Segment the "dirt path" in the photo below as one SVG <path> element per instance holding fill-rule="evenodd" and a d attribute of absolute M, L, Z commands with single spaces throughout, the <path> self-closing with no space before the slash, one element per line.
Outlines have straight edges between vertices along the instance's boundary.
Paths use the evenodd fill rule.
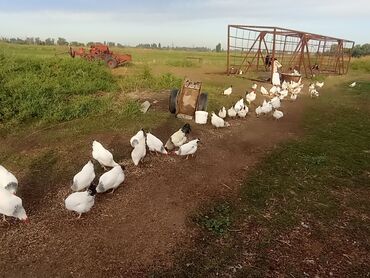
<path fill-rule="evenodd" d="M 285 140 L 296 137 L 300 132 L 300 121 L 304 99 L 300 99 L 295 104 L 284 102 L 285 117 L 281 121 L 277 122 L 271 118 L 257 118 L 253 115 L 244 120 L 232 120 L 230 129 L 216 130 L 209 126 L 193 126 L 191 137 L 199 137 L 202 142 L 196 157 L 187 160 L 172 156 L 149 156 L 141 167 L 135 169 L 127 158 L 128 169 L 126 182 L 113 194 L 97 195 L 95 207 L 80 220 L 64 209 L 63 200 L 70 192 L 67 185 L 58 185 L 33 203 L 28 202 L 28 210 L 33 223 L 29 225 L 0 223 L 0 277 L 140 277 L 145 276 L 145 270 L 152 265 L 165 266 L 171 264 L 171 258 L 177 244 L 190 244 L 194 232 L 187 222 L 187 216 L 200 205 L 214 198 L 231 194 L 238 188 L 241 178 L 245 177 L 249 168 L 275 146 Z M 123 157 L 130 157 L 131 148 L 126 137 L 100 134 L 96 139 L 103 138 L 107 144 Z M 152 132 L 165 141 L 173 131 L 165 124 Z M 20 180 L 20 184 L 26 184 L 26 180 Z"/>

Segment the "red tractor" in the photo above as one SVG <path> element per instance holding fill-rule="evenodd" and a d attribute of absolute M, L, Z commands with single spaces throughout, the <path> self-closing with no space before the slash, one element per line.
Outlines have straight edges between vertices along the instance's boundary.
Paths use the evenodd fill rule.
<path fill-rule="evenodd" d="M 99 59 L 104 60 L 108 66 L 112 69 L 117 67 L 118 66 L 128 62 L 132 61 L 132 59 L 131 55 L 127 54 L 115 54 L 111 51 L 107 45 L 99 44 L 94 44 L 90 46 L 90 49 L 80 48 L 76 50 L 71 47 L 69 49 L 69 53 L 72 58 L 76 57 L 74 56 L 79 56 L 88 60 L 92 60 Z"/>

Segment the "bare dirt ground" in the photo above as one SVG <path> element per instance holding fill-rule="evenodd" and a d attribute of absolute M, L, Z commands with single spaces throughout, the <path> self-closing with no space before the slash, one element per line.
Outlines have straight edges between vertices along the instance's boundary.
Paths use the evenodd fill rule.
<path fill-rule="evenodd" d="M 38 192 L 39 185 L 36 178 L 31 185 L 26 177 L 21 177 L 19 182 L 23 187 L 19 195 L 28 197 L 25 205 L 32 223 L 27 225 L 13 221 L 9 224 L 0 222 L 0 277 L 144 277 L 150 267 L 166 267 L 171 265 L 173 254 L 179 245 L 190 246 L 195 235 L 195 229 L 188 223 L 187 218 L 198 206 L 211 200 L 235 193 L 241 181 L 247 174 L 248 170 L 279 143 L 296 137 L 301 133 L 300 124 L 304 99 L 300 99 L 295 103 L 283 102 L 285 117 L 277 123 L 272 117 L 262 117 L 258 119 L 252 114 L 245 119 L 230 120 L 231 128 L 216 130 L 211 125 L 204 126 L 194 125 L 190 138 L 200 138 L 202 143 L 199 147 L 196 157 L 187 159 L 171 156 L 148 155 L 141 167 L 133 167 L 130 158 L 131 147 L 128 143 L 129 137 L 118 134 L 95 134 L 94 139 L 101 140 L 127 164 L 126 179 L 124 183 L 113 195 L 109 193 L 96 196 L 96 204 L 91 211 L 78 220 L 74 214 L 65 210 L 63 200 L 70 192 L 69 186 L 57 180 L 51 180 L 47 191 Z M 176 130 L 166 123 L 152 132 L 164 141 Z M 25 152 L 32 149 L 32 144 L 24 144 L 18 151 Z M 159 99 L 158 107 L 167 107 L 167 98 Z"/>

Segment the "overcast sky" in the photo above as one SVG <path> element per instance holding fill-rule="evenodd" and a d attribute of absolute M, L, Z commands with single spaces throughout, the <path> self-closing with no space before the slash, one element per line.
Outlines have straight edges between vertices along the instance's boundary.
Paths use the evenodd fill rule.
<path fill-rule="evenodd" d="M 353 40 L 357 43 L 370 43 L 370 0 L 300 0 L 256 0 L 252 1 L 242 0 L 189 0 L 155 1 L 133 0 L 127 1 L 109 0 L 105 1 L 85 0 L 58 0 L 54 1 L 38 0 L 8 0 L 0 0 L 0 36 L 9 37 L 34 37 L 38 36 L 42 39 L 49 37 L 63 37 L 70 41 L 113 41 L 128 45 L 135 45 L 139 43 L 146 43 L 159 42 L 163 45 L 188 46 L 207 46 L 213 48 L 219 41 L 225 48 L 228 24 L 266 25 L 283 27 Z"/>

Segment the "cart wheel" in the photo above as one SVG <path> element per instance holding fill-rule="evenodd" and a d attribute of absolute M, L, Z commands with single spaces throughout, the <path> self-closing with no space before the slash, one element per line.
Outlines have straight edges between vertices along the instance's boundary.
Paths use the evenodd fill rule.
<path fill-rule="evenodd" d="M 208 93 L 201 93 L 199 97 L 197 108 L 197 111 L 206 111 L 208 103 Z"/>
<path fill-rule="evenodd" d="M 108 58 L 107 60 L 106 58 L 106 62 L 108 66 L 108 67 L 112 69 L 117 67 L 117 61 L 113 58 Z"/>
<path fill-rule="evenodd" d="M 177 113 L 176 112 L 177 104 L 177 99 L 178 91 L 180 90 L 176 89 L 174 89 L 170 92 L 169 105 L 169 111 L 173 114 Z"/>

